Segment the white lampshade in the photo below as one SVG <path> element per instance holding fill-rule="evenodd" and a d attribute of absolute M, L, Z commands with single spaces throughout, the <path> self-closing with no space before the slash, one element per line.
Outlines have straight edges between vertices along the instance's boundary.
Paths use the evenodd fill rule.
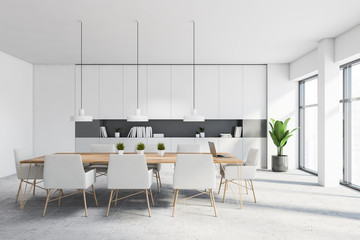
<path fill-rule="evenodd" d="M 131 115 L 127 117 L 127 121 L 130 122 L 148 122 L 148 117 L 144 115 L 141 115 L 141 111 L 140 109 L 136 109 L 136 113 L 135 115 Z"/>
<path fill-rule="evenodd" d="M 197 111 L 196 109 L 192 109 L 191 114 L 190 116 L 184 116 L 183 121 L 186 122 L 203 122 L 205 121 L 205 117 L 201 115 L 199 115 L 198 116 Z"/>
<path fill-rule="evenodd" d="M 84 109 L 80 109 L 79 111 L 79 115 L 75 116 L 72 116 L 71 119 L 72 121 L 79 122 L 91 122 L 93 121 L 93 117 L 91 116 L 87 116 L 85 115 L 85 111 Z"/>

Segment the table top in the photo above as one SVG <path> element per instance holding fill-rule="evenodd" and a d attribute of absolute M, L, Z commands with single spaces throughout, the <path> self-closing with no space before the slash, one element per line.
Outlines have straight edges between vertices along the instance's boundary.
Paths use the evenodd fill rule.
<path fill-rule="evenodd" d="M 77 154 L 81 155 L 83 163 L 92 163 L 107 164 L 109 160 L 109 155 L 114 153 L 54 153 L 57 154 Z M 162 157 L 155 153 L 146 153 L 145 155 L 148 164 L 163 163 L 176 163 L 176 159 L 177 153 L 167 153 Z M 218 153 L 218 154 L 230 156 L 229 158 L 224 158 L 214 157 L 214 163 L 233 163 L 242 164 L 243 162 L 232 155 L 228 153 Z M 31 159 L 20 161 L 21 164 L 38 163 L 44 163 L 45 156 L 36 157 Z M 211 154 L 209 153 L 194 153 L 197 154 Z M 136 154 L 134 153 L 124 153 L 127 154 Z"/>

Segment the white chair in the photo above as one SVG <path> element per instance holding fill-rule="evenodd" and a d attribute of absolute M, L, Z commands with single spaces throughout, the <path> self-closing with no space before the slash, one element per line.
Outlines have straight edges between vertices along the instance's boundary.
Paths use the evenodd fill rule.
<path fill-rule="evenodd" d="M 74 154 L 57 154 L 55 155 L 49 155 L 45 156 L 44 169 L 44 185 L 47 192 L 47 196 L 43 214 L 44 217 L 45 215 L 48 203 L 54 201 L 58 200 L 58 206 L 60 206 L 61 199 L 72 195 L 78 193 L 82 193 L 84 202 L 85 216 L 88 216 L 87 210 L 86 197 L 86 193 L 93 194 L 96 206 L 98 206 L 95 190 L 93 184 L 96 182 L 95 177 L 95 169 L 85 172 L 82 164 L 82 160 L 80 155 Z M 63 195 L 63 189 L 77 189 L 77 192 L 65 195 Z M 58 191 L 60 195 L 56 198 L 52 199 L 52 196 Z M 91 186 L 92 188 L 92 193 L 85 190 Z M 52 190 L 56 190 L 51 194 L 50 196 Z"/>
<path fill-rule="evenodd" d="M 122 155 L 115 155 L 111 154 L 109 160 L 108 175 L 108 179 L 107 186 L 110 191 L 110 195 L 109 200 L 106 216 L 108 216 L 110 208 L 112 202 L 114 202 L 116 207 L 117 201 L 126 198 L 145 192 L 148 207 L 149 217 L 151 217 L 150 207 L 148 194 L 150 194 L 152 204 L 154 207 L 154 202 L 151 190 L 153 170 L 148 170 L 146 162 L 145 155 L 136 154 Z M 118 198 L 118 191 L 122 189 L 140 189 L 143 190 L 120 198 Z M 116 194 L 113 192 L 116 191 Z"/>
<path fill-rule="evenodd" d="M 215 217 L 217 214 L 213 192 L 216 184 L 216 174 L 214 165 L 213 160 L 213 156 L 209 154 L 177 154 L 176 165 L 173 180 L 174 178 L 173 187 L 175 190 L 175 194 L 173 208 L 173 212 L 172 216 L 174 216 L 178 195 L 180 189 L 208 189 L 209 192 L 204 191 L 187 198 L 191 198 L 203 194 L 209 194 L 210 198 L 211 205 L 214 209 Z"/>
<path fill-rule="evenodd" d="M 30 159 L 34 157 L 32 149 L 28 148 L 23 148 L 19 149 L 15 149 L 14 152 L 15 165 L 17 174 L 17 177 L 20 181 L 19 187 L 17 193 L 15 203 L 17 203 L 20 192 L 22 187 L 22 182 L 30 184 L 33 188 L 33 195 L 35 195 L 35 191 L 36 187 L 43 189 L 43 188 L 38 185 L 38 184 L 42 182 L 43 176 L 43 170 L 42 165 L 30 164 L 22 164 L 22 166 L 21 167 L 20 161 Z M 33 180 L 33 182 L 28 182 L 29 179 Z"/>
<path fill-rule="evenodd" d="M 177 153 L 201 153 L 201 145 L 199 144 L 178 144 L 177 147 Z M 176 162 L 174 165 L 174 169 L 176 166 Z"/>
<path fill-rule="evenodd" d="M 113 144 L 92 144 L 91 147 L 91 152 L 94 153 L 116 153 L 117 151 L 116 146 Z M 96 169 L 96 173 L 98 173 L 97 177 L 108 174 L 107 173 L 108 165 L 104 164 L 91 164 L 86 168 L 87 170 L 92 169 Z"/>
<path fill-rule="evenodd" d="M 177 149 L 177 153 L 201 153 L 201 145 L 199 144 L 178 144 Z"/>
<path fill-rule="evenodd" d="M 223 202 L 225 201 L 225 195 L 229 185 L 234 193 L 232 188 L 231 183 L 239 185 L 240 183 L 240 206 L 242 206 L 242 187 L 243 187 L 242 183 L 243 179 L 245 183 L 246 192 L 248 195 L 248 183 L 250 189 L 253 193 L 254 201 L 256 204 L 256 199 L 253 182 L 252 180 L 255 178 L 256 171 L 258 159 L 259 149 L 250 149 L 248 153 L 247 158 L 245 164 L 240 166 L 235 164 L 221 166 L 222 169 L 221 174 L 221 179 L 219 189 L 220 194 L 221 185 L 223 184 L 223 179 L 225 179 L 225 185 L 224 189 Z"/>
<path fill-rule="evenodd" d="M 160 188 L 162 187 L 161 179 L 160 177 L 161 163 L 156 163 L 158 164 L 148 164 L 148 169 L 153 169 L 154 177 L 156 178 L 157 184 L 158 192 L 160 192 Z M 156 153 L 158 152 L 157 145 L 155 144 L 148 144 L 145 149 L 145 153 Z M 136 153 L 136 150 L 135 151 Z"/>

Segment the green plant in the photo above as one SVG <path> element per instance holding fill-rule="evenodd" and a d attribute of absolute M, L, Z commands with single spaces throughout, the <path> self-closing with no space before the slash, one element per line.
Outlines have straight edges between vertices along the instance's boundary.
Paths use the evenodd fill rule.
<path fill-rule="evenodd" d="M 275 120 L 271 118 L 271 122 L 269 122 L 271 129 L 269 132 L 273 141 L 277 148 L 277 155 L 282 157 L 283 153 L 283 149 L 286 144 L 288 140 L 292 135 L 293 132 L 299 128 L 296 128 L 292 130 L 291 131 L 287 130 L 287 125 L 290 119 L 291 118 L 286 119 L 284 122 L 277 120 Z"/>
<path fill-rule="evenodd" d="M 141 142 L 139 143 L 138 143 L 136 148 L 138 149 L 136 150 L 144 150 L 145 148 L 145 144 Z"/>
<path fill-rule="evenodd" d="M 199 134 L 199 131 L 196 131 L 196 134 Z"/>
<path fill-rule="evenodd" d="M 205 132 L 205 127 L 199 127 L 200 132 Z"/>
<path fill-rule="evenodd" d="M 118 150 L 124 150 L 125 149 L 125 145 L 122 143 L 118 143 L 116 146 Z"/>
<path fill-rule="evenodd" d="M 115 132 L 120 132 L 121 128 L 115 128 Z"/>
<path fill-rule="evenodd" d="M 158 143 L 157 148 L 159 150 L 165 150 L 165 144 L 163 143 Z"/>

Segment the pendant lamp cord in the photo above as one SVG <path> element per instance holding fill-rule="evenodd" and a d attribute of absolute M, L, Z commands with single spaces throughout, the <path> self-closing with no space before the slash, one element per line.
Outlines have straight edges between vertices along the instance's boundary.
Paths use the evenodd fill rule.
<path fill-rule="evenodd" d="M 136 50 L 136 59 L 137 75 L 137 109 L 139 109 L 139 23 L 136 19 L 136 33 L 137 37 Z"/>
<path fill-rule="evenodd" d="M 81 68 L 80 77 L 81 84 L 81 88 L 80 92 L 81 90 L 80 96 L 81 94 L 81 109 L 83 108 L 82 101 L 82 97 L 83 93 L 82 91 L 83 75 L 83 30 L 82 21 L 80 20 L 79 19 L 81 31 L 81 66 L 80 64 Z"/>
<path fill-rule="evenodd" d="M 193 25 L 193 109 L 195 109 L 195 22 L 194 20 L 192 21 Z"/>

